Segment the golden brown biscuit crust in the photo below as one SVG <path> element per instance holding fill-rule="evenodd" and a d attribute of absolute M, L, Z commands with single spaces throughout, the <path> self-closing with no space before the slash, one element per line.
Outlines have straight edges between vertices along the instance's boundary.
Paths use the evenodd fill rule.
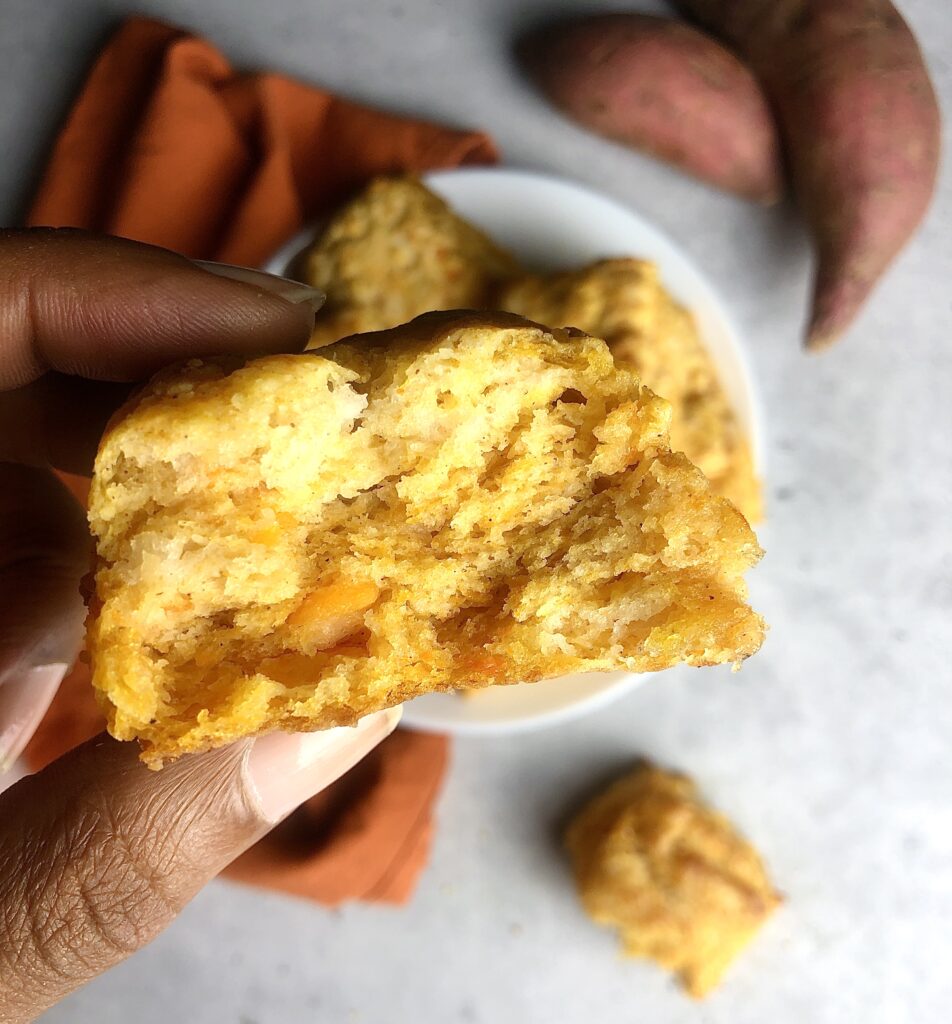
<path fill-rule="evenodd" d="M 298 262 L 304 279 L 327 294 L 327 302 L 318 315 L 309 347 L 318 348 L 355 333 L 387 329 L 406 322 L 427 311 L 484 307 L 492 289 L 503 279 L 517 272 L 514 260 L 483 233 L 456 215 L 445 201 L 412 177 L 378 178 L 333 217 Z"/>

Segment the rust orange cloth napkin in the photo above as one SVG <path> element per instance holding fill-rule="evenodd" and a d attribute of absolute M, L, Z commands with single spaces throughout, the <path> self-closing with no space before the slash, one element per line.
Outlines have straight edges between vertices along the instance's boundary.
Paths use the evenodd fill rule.
<path fill-rule="evenodd" d="M 100 53 L 57 141 L 28 217 L 27 224 L 84 227 L 169 247 L 188 256 L 256 266 L 296 233 L 374 175 L 494 162 L 497 153 L 486 134 L 454 130 L 373 110 L 277 74 L 239 74 L 216 48 L 178 28 L 141 17 L 125 22 Z M 335 904 L 353 899 L 405 902 L 426 861 L 432 829 L 432 809 L 445 769 L 448 750 L 445 738 L 398 731 L 356 770 L 309 803 L 228 870 L 234 878 Z M 26 755 L 36 769 L 102 728 L 85 665 L 79 665 L 64 683 Z M 83 501 L 86 481 L 70 476 L 66 482 Z"/>
<path fill-rule="evenodd" d="M 99 55 L 60 135 L 28 218 L 28 224 L 84 227 L 169 247 L 187 256 L 257 266 L 301 228 L 374 175 L 494 162 L 497 152 L 486 134 L 458 131 L 373 110 L 277 74 L 238 74 L 214 46 L 173 26 L 137 17 L 126 22 Z"/>

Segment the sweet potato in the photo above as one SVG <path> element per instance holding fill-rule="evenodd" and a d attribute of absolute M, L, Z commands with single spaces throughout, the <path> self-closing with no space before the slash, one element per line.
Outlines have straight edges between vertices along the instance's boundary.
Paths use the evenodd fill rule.
<path fill-rule="evenodd" d="M 777 114 L 787 151 L 794 187 L 811 228 L 818 259 L 812 310 L 805 342 L 816 350 L 836 340 L 851 324 L 881 276 L 912 235 L 927 210 L 934 189 L 940 150 L 940 113 L 929 75 L 915 37 L 893 4 L 884 0 L 676 0 L 679 6 L 738 49 L 760 77 Z"/>
<path fill-rule="evenodd" d="M 783 190 L 778 138 L 767 103 L 752 72 L 734 55 L 710 37 L 679 21 L 639 14 L 607 14 L 559 22 L 524 37 L 516 47 L 522 63 L 550 100 L 561 110 L 587 128 L 658 157 L 715 186 L 764 203 L 775 201 Z"/>

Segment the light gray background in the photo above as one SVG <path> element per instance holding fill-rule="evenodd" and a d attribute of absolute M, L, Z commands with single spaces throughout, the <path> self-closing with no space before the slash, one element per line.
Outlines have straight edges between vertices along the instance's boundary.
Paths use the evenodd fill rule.
<path fill-rule="evenodd" d="M 241 65 L 283 69 L 355 97 L 493 132 L 507 161 L 575 177 L 644 211 L 681 243 L 721 289 L 746 336 L 768 415 L 770 526 L 762 532 L 769 555 L 755 576 L 754 599 L 773 626 L 765 649 L 738 675 L 713 670 L 654 680 L 612 707 L 570 725 L 514 739 L 456 743 L 432 862 L 407 910 L 355 905 L 335 914 L 302 902 L 222 884 L 212 885 L 152 947 L 71 998 L 45 1018 L 52 1022 L 256 1022 L 618 1022 L 750 1024 L 949 1021 L 952 1010 L 952 681 L 949 620 L 952 609 L 952 338 L 952 178 L 946 169 L 929 222 L 894 270 L 847 343 L 817 359 L 802 354 L 797 343 L 808 284 L 809 252 L 793 211 L 752 209 L 573 128 L 547 109 L 516 76 L 507 50 L 514 30 L 545 12 L 607 5 L 501 0 L 139 0 L 137 7 L 187 24 L 215 39 Z M 717 995 L 699 1007 L 683 997 L 661 971 L 617 958 L 613 937 L 589 924 L 578 909 L 556 838 L 558 823 L 581 793 L 639 753 L 687 769 L 760 846 L 789 901 Z M 108 27 L 127 7 L 119 0 L 5 0 L 0 7 L 0 210 L 7 223 L 15 219 L 60 116 Z M 952 20 L 946 0 L 906 0 L 904 7 L 927 52 L 944 103 L 952 103 Z"/>

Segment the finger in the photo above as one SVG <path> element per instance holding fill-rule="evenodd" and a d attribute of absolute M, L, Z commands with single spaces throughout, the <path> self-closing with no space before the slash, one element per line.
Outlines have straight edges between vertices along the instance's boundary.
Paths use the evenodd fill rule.
<path fill-rule="evenodd" d="M 295 285 L 285 298 L 261 285 L 259 278 L 244 273 L 241 280 L 211 272 L 170 251 L 130 241 L 71 230 L 36 229 L 0 231 L 0 391 L 23 386 L 49 370 L 98 380 L 137 381 L 169 363 L 192 356 L 223 354 L 254 354 L 301 349 L 308 341 L 318 291 Z"/>
<path fill-rule="evenodd" d="M 63 485 L 47 470 L 0 463 L 0 772 L 16 757 L 32 734 L 68 667 L 75 659 L 80 647 L 85 613 L 79 587 L 90 561 L 90 542 L 82 509 Z"/>
<path fill-rule="evenodd" d="M 210 879 L 297 806 L 334 781 L 392 731 L 399 718 L 399 708 L 367 717 L 356 727 L 309 735 L 276 734 L 197 756 L 186 756 L 159 772 L 150 772 L 137 761 L 137 748 L 103 736 L 75 750 L 39 774 L 19 782 L 0 797 L 0 1022 L 15 1024 L 32 1019 L 74 989 L 151 941 Z"/>

